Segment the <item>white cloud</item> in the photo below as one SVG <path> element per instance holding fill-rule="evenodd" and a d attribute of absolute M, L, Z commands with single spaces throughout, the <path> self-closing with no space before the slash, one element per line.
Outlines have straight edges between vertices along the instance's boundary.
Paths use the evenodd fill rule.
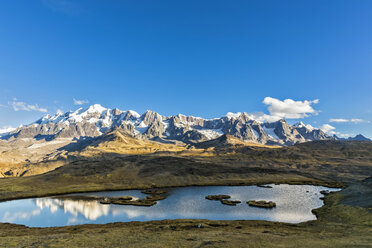
<path fill-rule="evenodd" d="M 348 122 L 350 121 L 347 119 L 329 119 L 329 122 L 343 123 Z"/>
<path fill-rule="evenodd" d="M 13 98 L 13 101 L 7 103 L 15 110 L 13 111 L 22 111 L 20 110 L 27 111 L 32 111 L 47 112 L 47 110 L 46 108 L 42 108 L 37 105 L 39 104 L 33 104 L 35 105 L 28 104 L 24 102 L 19 101 L 18 102 L 16 98 Z"/>
<path fill-rule="evenodd" d="M 2 134 L 6 134 L 16 129 L 16 128 L 9 126 L 4 126 L 0 128 L 0 138 Z"/>
<path fill-rule="evenodd" d="M 286 99 L 283 101 L 270 97 L 264 97 L 263 103 L 268 106 L 268 110 L 270 114 L 266 114 L 262 112 L 257 112 L 248 114 L 250 118 L 256 120 L 260 122 L 273 122 L 283 118 L 290 119 L 299 119 L 307 117 L 311 115 L 317 115 L 319 111 L 315 110 L 311 105 L 316 104 L 320 101 L 318 99 L 310 101 L 306 100 L 302 101 L 297 101 L 290 99 Z"/>
<path fill-rule="evenodd" d="M 344 119 L 340 118 L 342 119 L 330 119 L 329 122 L 341 123 L 345 123 L 349 122 L 357 124 L 360 123 L 364 122 L 368 122 L 369 121 L 364 121 L 366 120 L 356 118 L 352 119 Z"/>
<path fill-rule="evenodd" d="M 34 216 L 39 216 L 41 212 L 41 210 L 40 209 L 36 209 L 31 212 L 18 212 L 12 213 L 7 211 L 6 213 L 5 211 L 2 221 L 7 222 L 14 222 L 18 220 L 27 220 Z"/>
<path fill-rule="evenodd" d="M 89 101 L 87 100 L 78 100 L 74 98 L 73 97 L 74 104 L 77 105 L 81 105 L 89 103 Z"/>
<path fill-rule="evenodd" d="M 358 123 L 365 122 L 365 120 L 361 119 L 351 119 L 350 121 L 354 123 Z"/>
<path fill-rule="evenodd" d="M 320 128 L 321 130 L 330 135 L 335 135 L 339 137 L 346 138 L 353 136 L 352 134 L 344 133 L 342 133 L 335 131 L 336 128 L 328 124 L 323 124 Z"/>
<path fill-rule="evenodd" d="M 344 134 L 336 132 L 336 135 L 340 137 L 345 138 L 351 137 L 354 135 L 348 134 Z"/>
<path fill-rule="evenodd" d="M 312 104 L 316 104 L 320 101 L 318 99 L 310 101 L 307 100 L 303 101 L 295 101 L 291 99 L 286 99 L 283 101 L 270 97 L 265 97 L 263 103 L 268 105 L 268 110 L 271 116 L 280 117 L 278 118 L 296 119 L 303 118 L 307 117 L 311 115 L 315 115 L 319 112 L 312 108 Z"/>
<path fill-rule="evenodd" d="M 254 112 L 256 113 L 252 113 L 248 114 L 249 118 L 250 118 L 259 122 L 273 122 L 277 121 L 281 119 L 281 117 L 269 115 L 266 114 L 261 112 Z"/>
<path fill-rule="evenodd" d="M 335 130 L 336 128 L 328 124 L 324 124 L 319 128 L 326 133 L 335 134 L 336 134 L 336 132 L 332 130 Z"/>

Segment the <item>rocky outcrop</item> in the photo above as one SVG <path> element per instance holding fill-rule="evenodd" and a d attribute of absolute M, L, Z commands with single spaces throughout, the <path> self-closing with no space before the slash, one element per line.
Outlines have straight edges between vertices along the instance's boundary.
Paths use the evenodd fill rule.
<path fill-rule="evenodd" d="M 152 121 L 154 122 L 149 122 L 149 125 L 147 129 L 144 134 L 144 137 L 150 139 L 152 139 L 158 137 L 163 137 L 166 130 L 165 127 L 164 123 L 159 119 L 156 118 Z"/>
<path fill-rule="evenodd" d="M 289 145 L 291 145 L 297 143 L 305 142 L 307 140 L 302 136 L 300 135 L 296 128 L 293 127 L 289 125 L 285 119 L 284 119 L 279 120 L 279 121 L 271 123 L 265 123 L 263 124 L 266 129 L 266 130 L 270 130 L 271 134 L 274 134 L 271 137 L 279 141 L 280 144 Z"/>

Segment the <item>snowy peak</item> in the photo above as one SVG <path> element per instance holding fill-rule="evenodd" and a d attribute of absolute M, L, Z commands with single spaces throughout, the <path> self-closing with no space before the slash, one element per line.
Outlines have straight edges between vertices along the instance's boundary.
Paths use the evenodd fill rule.
<path fill-rule="evenodd" d="M 305 128 L 311 131 L 313 131 L 315 128 L 309 124 L 307 124 L 307 125 L 300 121 L 300 122 L 295 123 L 293 126 L 297 128 Z"/>
<path fill-rule="evenodd" d="M 229 111 L 226 115 L 227 118 L 230 119 L 235 118 L 236 119 L 240 117 L 241 113 L 241 112 L 234 113 L 230 112 Z"/>
<path fill-rule="evenodd" d="M 140 113 L 139 115 L 136 111 L 130 110 L 129 110 L 128 109 L 127 114 L 133 117 L 134 118 L 140 118 Z"/>
<path fill-rule="evenodd" d="M 99 104 L 94 104 L 85 109 L 84 108 L 80 108 L 75 111 L 70 111 L 63 114 L 60 110 L 54 115 L 47 115 L 43 117 L 34 123 L 42 125 L 49 123 L 59 123 L 63 124 L 68 125 L 72 123 L 76 123 L 86 121 L 92 123 L 98 122 L 101 120 L 106 120 L 111 118 L 112 114 L 111 110 L 103 107 Z"/>
<path fill-rule="evenodd" d="M 84 112 L 89 113 L 101 113 L 107 110 L 107 109 L 103 107 L 99 104 L 96 104 L 89 106 L 89 108 Z"/>
<path fill-rule="evenodd" d="M 112 109 L 105 108 L 99 104 L 95 104 L 86 108 L 82 108 L 64 113 L 58 112 L 54 115 L 47 115 L 30 125 L 21 127 L 9 133 L 8 138 L 44 138 L 50 140 L 57 138 L 70 138 L 93 137 L 99 136 L 111 130 L 119 129 L 126 134 L 139 139 L 147 139 L 167 142 L 193 144 L 215 139 L 225 135 L 229 135 L 245 142 L 250 142 L 267 145 L 290 145 L 302 142 L 323 139 L 334 139 L 318 129 L 300 122 L 292 126 L 284 119 L 269 123 L 262 123 L 250 118 L 248 114 L 244 112 L 234 113 L 229 112 L 227 115 L 219 118 L 208 119 L 180 114 L 166 117 L 156 112 L 148 110 L 141 115 L 133 110 L 122 111 L 116 108 Z"/>

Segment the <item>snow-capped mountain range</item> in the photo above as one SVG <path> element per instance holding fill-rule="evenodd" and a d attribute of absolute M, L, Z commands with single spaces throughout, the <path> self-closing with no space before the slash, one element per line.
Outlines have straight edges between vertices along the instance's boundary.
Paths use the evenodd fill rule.
<path fill-rule="evenodd" d="M 29 125 L 19 127 L 1 138 L 5 139 L 30 138 L 51 140 L 59 138 L 74 138 L 97 137 L 112 129 L 120 129 L 121 131 L 139 139 L 146 139 L 164 142 L 169 142 L 190 144 L 215 139 L 225 134 L 231 135 L 245 141 L 268 145 L 291 145 L 307 141 L 320 140 L 337 139 L 326 134 L 321 130 L 300 122 L 293 125 L 289 125 L 286 120 L 282 119 L 276 122 L 268 123 L 261 123 L 250 118 L 247 113 L 229 113 L 221 118 L 207 119 L 179 114 L 172 116 L 164 116 L 152 111 L 147 111 L 141 115 L 134 111 L 122 111 L 118 109 L 107 109 L 98 104 L 95 104 L 86 109 L 82 108 L 72 111 L 64 113 L 58 112 L 54 115 L 47 115 L 33 123 Z"/>

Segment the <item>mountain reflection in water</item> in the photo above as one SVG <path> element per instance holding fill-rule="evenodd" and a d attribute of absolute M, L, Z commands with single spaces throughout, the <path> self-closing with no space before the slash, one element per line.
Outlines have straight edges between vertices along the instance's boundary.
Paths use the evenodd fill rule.
<path fill-rule="evenodd" d="M 46 198 L 35 199 L 36 206 L 38 206 L 41 210 L 45 208 L 49 208 L 51 213 L 54 213 L 60 209 L 64 211 L 64 213 L 70 213 L 75 216 L 79 214 L 83 215 L 85 219 L 91 220 L 95 220 L 100 217 L 109 213 L 110 207 L 109 205 L 100 204 L 98 201 L 94 200 L 95 201 L 81 200 L 58 199 Z"/>

